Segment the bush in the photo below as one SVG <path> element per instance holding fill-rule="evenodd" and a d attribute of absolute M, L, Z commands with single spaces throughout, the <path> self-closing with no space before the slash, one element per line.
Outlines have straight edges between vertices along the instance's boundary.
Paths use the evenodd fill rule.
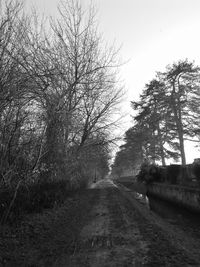
<path fill-rule="evenodd" d="M 41 182 L 27 186 L 23 185 L 20 185 L 17 191 L 13 188 L 4 188 L 0 193 L 0 210 L 1 220 L 2 224 L 6 220 L 11 221 L 15 221 L 23 214 L 27 213 L 40 212 L 44 209 L 54 207 L 55 204 L 62 204 L 67 197 L 75 191 L 70 185 L 69 181 L 63 180 L 48 182 Z"/>
<path fill-rule="evenodd" d="M 177 184 L 178 182 L 178 176 L 180 175 L 182 167 L 181 165 L 174 164 L 172 165 L 167 166 L 167 181 L 171 184 Z"/>
<path fill-rule="evenodd" d="M 198 163 L 193 163 L 193 165 L 192 170 L 198 183 L 200 184 L 200 164 Z"/>
<path fill-rule="evenodd" d="M 148 184 L 148 183 L 155 182 L 159 182 L 161 180 L 160 176 L 160 172 L 159 167 L 154 164 L 143 163 L 140 168 L 140 171 L 137 177 L 138 182 L 144 182 Z"/>

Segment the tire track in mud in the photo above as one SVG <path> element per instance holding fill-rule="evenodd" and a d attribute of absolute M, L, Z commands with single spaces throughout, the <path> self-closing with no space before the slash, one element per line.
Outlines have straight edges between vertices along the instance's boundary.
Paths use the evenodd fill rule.
<path fill-rule="evenodd" d="M 104 190 L 98 190 L 99 192 L 98 201 L 91 210 L 90 214 L 85 214 L 91 218 L 86 225 L 81 229 L 79 238 L 73 245 L 70 249 L 71 251 L 70 255 L 63 255 L 53 266 L 57 267 L 66 266 L 74 267 L 81 266 L 81 267 L 88 266 L 103 266 L 98 264 L 98 258 L 104 258 L 105 256 L 104 248 L 110 247 L 111 245 L 109 242 L 110 238 L 109 237 L 109 212 L 107 208 L 107 202 L 106 195 Z M 93 265 L 94 257 L 96 260 L 96 265 Z"/>
<path fill-rule="evenodd" d="M 108 208 L 109 208 L 111 219 L 110 225 L 111 229 L 111 235 L 113 239 L 114 248 L 112 252 L 112 256 L 110 259 L 114 264 L 110 266 L 144 266 L 148 260 L 147 256 L 149 248 L 147 247 L 149 246 L 148 242 L 144 240 L 141 234 L 136 221 L 132 218 L 130 218 L 129 213 L 124 205 L 124 203 L 120 197 L 119 190 L 117 189 L 113 189 L 109 196 Z"/>
<path fill-rule="evenodd" d="M 143 266 L 146 261 L 146 256 L 148 249 L 148 244 L 144 241 L 143 241 L 136 223 L 130 221 L 125 209 L 118 199 L 118 189 L 113 189 L 109 188 L 107 189 L 101 189 L 99 201 L 92 210 L 90 215 L 92 219 L 88 224 L 84 226 L 80 234 L 80 239 L 77 243 L 71 256 L 60 261 L 54 266 L 82 266 L 103 267 L 110 266 L 108 267 L 127 266 Z"/>
<path fill-rule="evenodd" d="M 106 207 L 107 212 L 105 217 L 103 218 L 107 220 L 107 226 L 106 230 L 103 235 L 99 235 L 96 239 L 96 244 L 95 248 L 98 250 L 92 252 L 94 253 L 90 255 L 89 265 L 96 267 L 105 266 L 142 266 L 145 262 L 146 258 L 146 254 L 148 247 L 146 243 L 141 238 L 138 227 L 134 223 L 130 221 L 123 206 L 118 200 L 118 193 L 119 193 L 117 189 L 105 189 L 102 193 L 104 196 L 104 207 Z"/>
<path fill-rule="evenodd" d="M 120 195 L 121 200 L 124 204 L 129 212 L 129 214 L 134 220 L 138 222 L 138 226 L 142 235 L 145 240 L 149 241 L 148 264 L 144 266 L 171 266 L 176 267 L 183 266 L 187 267 L 192 266 L 200 266 L 199 262 L 199 254 L 195 248 L 194 251 L 191 242 L 186 242 L 185 238 L 182 234 L 177 228 L 173 227 L 158 216 L 149 210 L 144 205 L 141 201 L 136 200 L 132 192 L 126 188 L 119 186 Z"/>
<path fill-rule="evenodd" d="M 78 238 L 71 248 L 71 252 L 61 258 L 54 266 L 63 267 L 61 266 L 78 267 L 118 267 L 133 266 L 137 267 L 144 266 L 148 267 L 159 266 L 174 267 L 199 266 L 181 249 L 171 242 L 162 229 L 158 227 L 153 218 L 151 213 L 147 210 L 145 215 L 142 214 L 143 210 L 141 204 L 134 199 L 129 199 L 128 193 L 120 188 L 108 186 L 102 186 L 98 193 L 99 198 L 91 210 L 90 214 L 86 214 L 90 219 L 87 220 L 88 223 L 83 227 Z"/>

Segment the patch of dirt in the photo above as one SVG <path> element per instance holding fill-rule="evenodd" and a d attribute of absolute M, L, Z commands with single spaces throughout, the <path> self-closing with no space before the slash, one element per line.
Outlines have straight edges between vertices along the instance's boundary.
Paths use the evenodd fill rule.
<path fill-rule="evenodd" d="M 107 266 L 111 267 L 124 266 L 143 266 L 140 264 L 145 264 L 148 250 L 148 244 L 143 239 L 136 224 L 130 221 L 122 204 L 118 201 L 117 197 L 119 194 L 118 190 L 110 188 L 106 188 L 102 186 L 100 192 L 99 200 L 91 211 L 91 219 L 82 229 L 80 233 L 79 246 L 75 253 L 68 258 L 64 253 L 55 266 L 83 266 L 102 267 Z"/>
<path fill-rule="evenodd" d="M 148 247 L 147 262 L 144 266 L 170 266 L 177 267 L 182 266 L 186 267 L 191 266 L 199 266 L 198 261 L 195 261 L 192 256 L 188 253 L 175 241 L 177 233 L 173 232 L 173 237 L 169 234 L 169 230 L 168 225 L 161 219 L 153 214 L 142 204 L 132 198 L 127 200 L 127 192 L 125 195 L 123 191 L 123 195 L 121 197 L 121 203 L 123 200 L 125 206 L 129 213 L 130 219 L 133 218 L 137 222 L 140 232 L 143 237 L 143 240 L 146 240 L 148 243 Z M 159 220 L 159 224 L 155 219 L 155 216 Z"/>

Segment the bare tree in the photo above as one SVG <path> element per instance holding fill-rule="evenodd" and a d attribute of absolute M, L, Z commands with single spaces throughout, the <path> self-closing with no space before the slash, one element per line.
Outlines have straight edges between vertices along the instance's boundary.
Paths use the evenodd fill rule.
<path fill-rule="evenodd" d="M 61 17 L 60 20 L 51 24 L 54 32 L 54 49 L 51 53 L 57 74 L 53 79 L 53 83 L 57 90 L 53 89 L 58 99 L 55 107 L 59 116 L 60 125 L 59 128 L 61 147 L 65 149 L 62 152 L 62 158 L 67 158 L 67 149 L 74 145 L 78 147 L 77 154 L 87 139 L 96 133 L 102 131 L 106 131 L 112 123 L 108 120 L 120 99 L 122 91 L 117 88 L 116 73 L 119 63 L 117 60 L 118 52 L 113 47 L 108 49 L 103 48 L 103 41 L 99 35 L 95 23 L 95 15 L 91 8 L 88 13 L 84 13 L 79 1 L 69 1 L 65 3 L 63 2 L 59 9 Z M 55 118 L 55 112 L 53 116 L 51 113 L 51 118 Z M 51 111 L 54 110 L 51 106 Z"/>
<path fill-rule="evenodd" d="M 33 107 L 40 115 L 41 123 L 34 122 L 38 125 L 37 134 L 39 137 L 38 153 L 37 154 L 40 160 L 36 160 L 38 165 L 40 161 L 45 163 L 47 168 L 53 177 L 58 177 L 67 175 L 71 160 L 70 157 L 77 159 L 79 154 L 87 140 L 96 137 L 102 132 L 109 132 L 109 128 L 115 124 L 112 117 L 116 107 L 120 100 L 121 96 L 121 89 L 117 84 L 117 70 L 119 66 L 118 55 L 118 51 L 114 47 L 106 48 L 100 34 L 99 35 L 95 22 L 95 13 L 91 7 L 88 12 L 83 12 L 81 5 L 79 1 L 68 1 L 62 3 L 59 8 L 60 14 L 58 21 L 51 21 L 51 34 L 47 35 L 36 15 L 31 19 L 35 22 L 34 27 L 30 20 L 25 23 L 21 22 L 22 35 L 17 62 L 22 70 L 27 75 L 29 83 L 26 93 L 27 97 L 32 100 Z"/>

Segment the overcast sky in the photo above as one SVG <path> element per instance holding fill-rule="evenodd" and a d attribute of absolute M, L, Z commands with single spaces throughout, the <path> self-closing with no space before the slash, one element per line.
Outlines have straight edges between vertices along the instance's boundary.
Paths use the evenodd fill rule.
<path fill-rule="evenodd" d="M 155 71 L 163 70 L 167 64 L 170 64 L 177 60 L 188 58 L 200 63 L 200 0 L 107 0 L 93 0 L 98 9 L 99 27 L 103 33 L 106 40 L 111 43 L 114 39 L 119 44 L 123 45 L 121 52 L 123 60 L 131 60 L 123 68 L 123 74 L 130 97 L 135 97 L 142 88 L 146 82 L 153 78 Z M 56 7 L 59 1 L 57 0 L 26 0 L 26 6 L 31 8 L 31 5 L 37 6 L 40 12 L 56 16 Z M 81 0 L 86 7 L 92 0 Z"/>
<path fill-rule="evenodd" d="M 196 64 L 200 64 L 200 0 L 93 0 L 98 9 L 99 27 L 104 36 L 105 40 L 111 43 L 115 40 L 117 45 L 122 45 L 121 56 L 124 61 L 129 60 L 127 64 L 122 67 L 122 75 L 127 91 L 127 110 L 131 112 L 129 102 L 137 98 L 146 83 L 148 83 L 155 75 L 155 71 L 163 71 L 167 64 L 171 64 L 175 61 L 187 58 L 196 62 Z M 57 16 L 56 7 L 59 1 L 57 0 L 26 0 L 26 6 L 28 9 L 33 5 L 37 7 L 41 13 L 48 15 Z M 92 0 L 81 0 L 85 6 L 89 5 Z M 130 115 L 126 118 L 130 122 Z"/>

